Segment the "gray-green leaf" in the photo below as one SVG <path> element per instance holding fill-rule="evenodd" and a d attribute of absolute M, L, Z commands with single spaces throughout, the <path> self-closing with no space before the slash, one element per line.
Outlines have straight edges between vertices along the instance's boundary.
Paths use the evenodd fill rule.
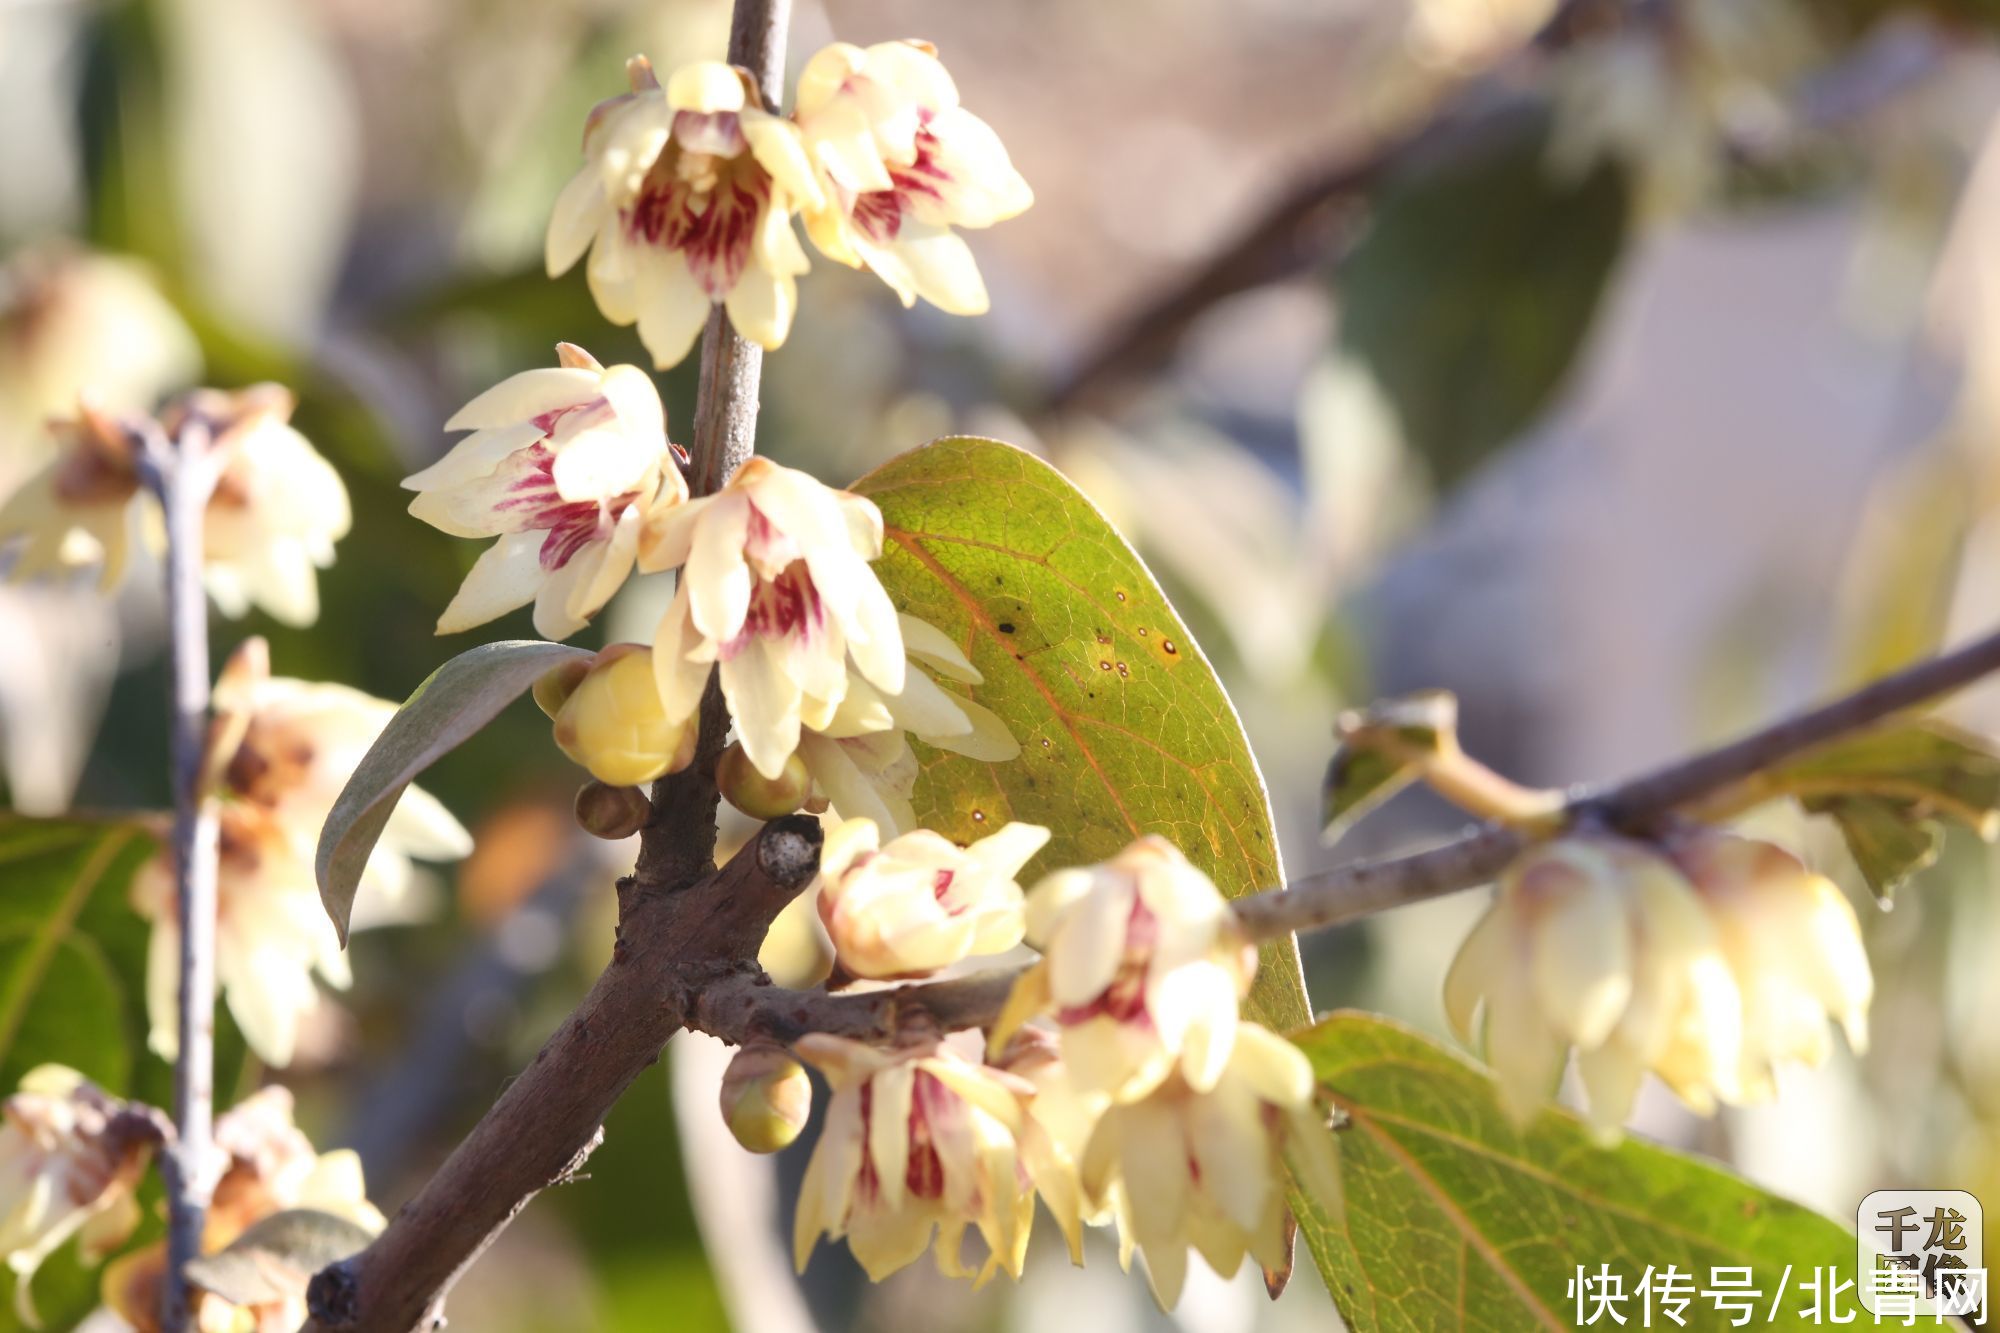
<path fill-rule="evenodd" d="M 301 1293 L 313 1274 L 328 1265 L 354 1255 L 367 1246 L 373 1237 L 368 1230 L 339 1215 L 303 1208 L 277 1212 L 255 1223 L 222 1251 L 190 1261 L 185 1270 L 191 1283 L 235 1305 L 250 1306 L 273 1303 Z"/>
<path fill-rule="evenodd" d="M 1336 841 L 1352 824 L 1416 780 L 1423 771 L 1424 761 L 1456 746 L 1457 700 L 1449 691 L 1435 690 L 1379 701 L 1364 709 L 1343 714 L 1336 726 L 1338 743 L 1323 783 L 1322 810 L 1325 840 Z"/>
<path fill-rule="evenodd" d="M 349 779 L 325 823 L 317 849 L 316 872 L 324 906 L 345 944 L 356 889 L 369 857 L 404 789 L 425 769 L 480 730 L 543 675 L 567 661 L 591 658 L 589 651 L 561 644 L 538 641 L 504 641 L 481 645 L 446 662 L 422 683 L 392 718 Z"/>

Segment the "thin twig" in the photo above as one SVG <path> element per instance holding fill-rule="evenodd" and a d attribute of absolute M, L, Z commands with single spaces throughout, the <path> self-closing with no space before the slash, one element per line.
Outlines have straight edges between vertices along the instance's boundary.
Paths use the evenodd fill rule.
<path fill-rule="evenodd" d="M 173 1114 L 177 1137 L 165 1156 L 169 1207 L 168 1266 L 162 1297 L 162 1323 L 169 1333 L 187 1328 L 192 1314 L 183 1265 L 201 1256 L 207 1209 L 219 1175 L 219 1158 L 213 1143 L 218 831 L 214 813 L 201 791 L 210 695 L 206 594 L 203 583 L 205 512 L 217 478 L 208 429 L 198 417 L 189 417 L 172 440 L 152 421 L 135 426 L 141 442 L 141 474 L 162 504 L 166 537 L 165 566 L 171 701 L 171 757 L 174 818 L 172 839 L 180 945 L 178 989 L 178 1053 L 174 1065 Z"/>
<path fill-rule="evenodd" d="M 400 1333 L 435 1309 L 443 1291 L 525 1202 L 572 1164 L 621 1092 L 682 1023 L 732 1041 L 761 1036 L 789 1040 L 812 1030 L 874 1040 L 891 1038 L 914 1017 L 951 1029 L 986 1025 L 997 1014 L 1015 974 L 999 970 L 944 982 L 863 993 L 798 992 L 774 987 L 752 962 L 758 940 L 787 899 L 811 880 L 817 853 L 810 822 L 795 817 L 770 824 L 756 843 L 753 864 L 741 853 L 724 870 L 675 893 L 632 894 L 613 964 L 576 1012 L 440 1171 L 369 1250 L 314 1280 L 315 1329 L 378 1329 Z M 2000 670 L 2000 632 L 1744 738 L 1603 791 L 1578 791 L 1567 811 L 1629 828 L 1647 828 L 1691 802 L 1704 801 L 1745 777 Z M 1483 826 L 1456 840 L 1412 855 L 1345 866 L 1236 901 L 1237 915 L 1256 938 L 1333 925 L 1489 881 L 1530 838 L 1511 828 Z"/>
<path fill-rule="evenodd" d="M 658 780 L 651 793 L 654 814 L 643 832 L 634 876 L 638 892 L 633 897 L 678 890 L 713 869 L 719 795 L 713 774 L 727 737 L 729 716 L 716 678 L 712 675 L 701 702 L 695 757 L 687 768 Z M 712 309 L 702 341 L 699 388 L 690 456 L 689 489 L 697 497 L 714 493 L 753 455 L 759 407 L 763 350 L 737 333 L 722 306 Z M 729 47 L 729 61 L 751 72 L 767 108 L 780 109 L 791 0 L 737 0 Z"/>
<path fill-rule="evenodd" d="M 1670 764 L 1610 788 L 1575 792 L 1565 807 L 1570 820 L 1589 818 L 1612 827 L 1643 831 L 1690 804 L 1704 803 L 1777 764 L 2000 671 L 2000 631 L 1712 750 Z M 1487 883 L 1532 842 L 1532 835 L 1511 827 L 1487 823 L 1441 846 L 1393 858 L 1358 862 L 1295 878 L 1285 887 L 1238 898 L 1233 907 L 1248 933 L 1259 940 L 1337 925 Z M 859 1040 L 889 1040 L 913 1010 L 925 1010 L 945 1029 L 986 1026 L 998 1015 L 1014 972 L 989 972 L 969 977 L 865 993 L 800 992 L 780 989 L 757 977 L 733 978 L 700 994 L 689 1024 L 732 1043 L 762 1035 L 787 1042 L 808 1031 L 830 1032 Z"/>

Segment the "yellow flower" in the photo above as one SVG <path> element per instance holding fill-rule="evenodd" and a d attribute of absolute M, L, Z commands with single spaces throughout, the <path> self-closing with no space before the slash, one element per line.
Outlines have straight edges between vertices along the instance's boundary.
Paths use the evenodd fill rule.
<path fill-rule="evenodd" d="M 308 626 L 319 617 L 316 570 L 332 566 L 335 544 L 352 526 L 349 499 L 338 473 L 289 422 L 296 401 L 290 391 L 271 383 L 231 393 L 201 389 L 173 401 L 162 415 L 162 425 L 172 437 L 197 419 L 207 428 L 218 465 L 218 480 L 204 517 L 204 577 L 209 594 L 223 614 L 239 618 L 255 605 L 287 625 Z"/>
<path fill-rule="evenodd" d="M 555 714 L 554 736 L 561 749 L 600 781 L 618 787 L 636 786 L 685 767 L 692 760 L 697 728 L 693 715 L 671 720 L 665 711 L 656 682 L 651 650 L 637 644 L 617 644 L 603 649 Z"/>
<path fill-rule="evenodd" d="M 1831 1053 L 1827 1019 L 1839 1021 L 1856 1053 L 1866 1049 L 1873 979 L 1855 913 L 1838 887 L 1777 846 L 1732 835 L 1706 831 L 1675 844 L 1673 855 L 1691 879 L 1742 997 L 1740 1093 L 1743 1100 L 1762 1100 L 1776 1095 L 1775 1065 L 1789 1060 L 1817 1066 Z"/>
<path fill-rule="evenodd" d="M 819 909 L 841 963 L 852 975 L 873 979 L 923 976 L 972 956 L 1001 953 L 1019 943 L 1023 933 L 1022 892 L 1014 877 L 1051 836 L 1045 827 L 1012 822 L 963 850 L 931 830 L 916 830 L 884 844 L 873 820 L 846 820 L 828 831 L 822 852 Z"/>
<path fill-rule="evenodd" d="M 809 267 L 789 219 L 799 204 L 817 204 L 819 193 L 796 128 L 763 108 L 754 84 L 736 68 L 710 60 L 682 66 L 661 86 L 643 56 L 627 65 L 632 91 L 596 107 L 584 132 L 586 164 L 558 196 L 547 234 L 546 259 L 550 276 L 562 274 L 590 250 L 587 277 L 600 311 L 616 325 L 634 324 L 659 369 L 684 359 L 714 305 L 723 305 L 738 334 L 769 349 L 783 343 L 796 310 L 796 277 Z"/>
<path fill-rule="evenodd" d="M 903 692 L 906 676 L 903 639 L 895 611 L 869 563 L 882 552 L 882 516 L 871 502 L 759 457 L 748 460 L 720 492 L 668 509 L 650 519 L 640 549 L 640 568 L 650 571 L 682 567 L 677 592 L 655 635 L 654 665 L 669 719 L 693 717 L 714 663 L 743 749 L 760 774 L 776 779 L 799 744 L 801 728 L 827 727 L 848 691 L 850 653 L 858 676 L 889 695 Z"/>
<path fill-rule="evenodd" d="M 817 789 L 842 817 L 871 819 L 888 835 L 912 832 L 920 826 L 910 801 L 919 767 L 907 737 L 913 735 L 928 745 L 989 763 L 1005 762 L 1018 757 L 1020 746 L 1002 721 L 986 708 L 937 686 L 926 671 L 963 684 L 980 684 L 983 678 L 953 641 L 929 623 L 903 613 L 898 618 L 907 660 L 903 690 L 892 695 L 876 689 L 850 670 L 845 695 L 825 728 L 803 730 L 798 751 Z"/>
<path fill-rule="evenodd" d="M 206 430 L 218 477 L 204 516 L 204 578 L 208 591 L 223 614 L 239 617 L 256 605 L 288 625 L 310 625 L 318 615 L 316 571 L 333 563 L 335 542 L 347 533 L 351 520 L 347 494 L 338 474 L 288 422 L 294 399 L 282 386 L 262 385 L 233 393 L 197 389 L 168 405 L 161 417 L 161 428 L 173 438 L 197 422 Z M 55 426 L 63 449 L 45 470 L 29 480 L 0 511 L 0 546 L 24 538 L 12 571 L 16 577 L 102 564 L 102 587 L 112 588 L 122 574 L 134 535 L 156 553 L 165 547 L 158 503 L 139 486 L 138 442 L 125 427 L 86 403 L 77 421 Z"/>
<path fill-rule="evenodd" d="M 801 1037 L 795 1051 L 823 1072 L 833 1090 L 823 1127 L 801 1186 L 795 1229 L 795 1262 L 802 1272 L 820 1234 L 843 1239 L 875 1282 L 915 1260 L 936 1239 L 936 1263 L 947 1277 L 972 1276 L 959 1254 L 965 1230 L 975 1225 L 988 1245 L 988 1258 L 976 1277 L 982 1283 L 1000 1268 L 1018 1278 L 1033 1219 L 1033 1194 L 1024 1180 L 1018 1142 L 1026 1085 L 990 1067 L 974 1064 L 936 1042 L 886 1052 L 825 1033 Z"/>
<path fill-rule="evenodd" d="M 1018 1138 L 1025 1166 L 1036 1191 L 1062 1231 L 1073 1263 L 1081 1265 L 1083 1225 L 1110 1225 L 1115 1219 L 1115 1208 L 1105 1203 L 1085 1204 L 1079 1168 L 1094 1129 L 1110 1102 L 1108 1095 L 1079 1089 L 1061 1060 L 1055 1038 L 1043 1029 L 1030 1027 L 1014 1033 L 993 1063 L 996 1067 L 1026 1082 L 1034 1091 Z"/>
<path fill-rule="evenodd" d="M 60 571 L 101 566 L 100 587 L 107 592 L 117 586 L 127 564 L 131 546 L 143 523 L 159 524 L 157 505 L 148 506 L 136 466 L 137 443 L 119 423 L 86 399 L 75 419 L 53 422 L 50 426 L 60 449 L 55 459 L 28 480 L 0 508 L 0 550 L 14 546 L 10 577 L 22 580 Z M 161 541 L 156 531 L 148 536 L 148 545 L 157 548 Z"/>
<path fill-rule="evenodd" d="M 1242 1023 L 1219 1076 L 1207 1090 L 1195 1090 L 1178 1072 L 1138 1101 L 1112 1104 L 1100 1118 L 1083 1155 L 1081 1180 L 1086 1201 L 1114 1212 L 1121 1231 L 1121 1261 L 1128 1265 L 1134 1247 L 1143 1255 L 1152 1292 L 1163 1309 L 1171 1309 L 1180 1298 L 1190 1246 L 1222 1277 L 1233 1276 L 1247 1253 L 1267 1268 L 1282 1266 L 1291 1252 L 1285 1234 L 1285 1167 L 1287 1151 L 1317 1199 L 1338 1199 L 1339 1184 L 1331 1134 L 1312 1107 L 1314 1082 L 1309 1062 L 1297 1048 L 1257 1024 Z"/>
<path fill-rule="evenodd" d="M 208 765 L 219 825 L 217 967 L 223 997 L 253 1050 L 273 1067 L 291 1063 L 300 1027 L 319 1002 L 312 973 L 338 988 L 348 984 L 347 961 L 320 901 L 312 862 L 321 827 L 347 778 L 397 707 L 347 687 L 270 677 L 263 641 L 252 638 L 228 662 L 211 696 L 216 716 Z M 413 786 L 401 798 L 363 874 L 357 929 L 406 916 L 416 874 L 410 858 L 453 860 L 471 851 L 470 837 L 433 796 Z M 147 984 L 153 1050 L 170 1060 L 177 1048 L 178 925 L 170 854 L 164 850 L 134 877 L 133 907 L 153 922 Z"/>
<path fill-rule="evenodd" d="M 1629 1112 L 1644 1072 L 1650 1068 L 1695 1109 L 1711 1113 L 1718 1099 L 1734 1100 L 1742 1028 L 1737 988 L 1707 915 L 1686 878 L 1667 859 L 1634 842 L 1606 837 L 1578 837 L 1546 844 L 1525 854 L 1502 875 L 1497 898 L 1462 945 L 1444 984 L 1447 1013 L 1459 1035 L 1471 1041 L 1482 1008 L 1486 1055 L 1498 1074 L 1504 1104 L 1524 1122 L 1551 1093 L 1568 1049 L 1575 1046 L 1593 1121 L 1601 1133 L 1613 1134 Z"/>
<path fill-rule="evenodd" d="M 952 314 L 973 315 L 988 309 L 988 296 L 970 249 L 952 228 L 983 228 L 1020 214 L 1033 203 L 1033 194 L 990 127 L 959 105 L 957 88 L 929 44 L 902 40 L 862 48 L 839 42 L 816 53 L 800 74 L 795 115 L 821 186 L 823 204 L 806 206 L 808 232 L 824 255 L 853 267 L 868 266 L 909 306 L 920 296 Z"/>
<path fill-rule="evenodd" d="M 0 265 L 0 343 L 8 352 L 0 361 L 0 495 L 10 492 L 18 479 L 47 458 L 47 419 L 71 410 L 86 390 L 102 408 L 119 411 L 149 410 L 163 395 L 193 382 L 199 375 L 202 354 L 193 333 L 161 293 L 146 266 L 128 259 L 56 242 L 19 249 Z"/>
<path fill-rule="evenodd" d="M 1147 835 L 1098 866 L 1060 870 L 1040 881 L 1026 902 L 1026 939 L 1044 954 L 1017 982 L 990 1040 L 998 1050 L 1023 1022 L 1051 1011 L 1059 1027 L 1063 1059 L 1080 1087 L 1126 1101 L 1146 1095 L 1178 1068 L 1190 1086 L 1205 1092 L 1222 1075 L 1238 1028 L 1238 1006 L 1254 975 L 1257 959 L 1220 892 L 1165 839 Z"/>
<path fill-rule="evenodd" d="M 124 1241 L 141 1219 L 134 1193 L 157 1140 L 158 1130 L 70 1068 L 46 1064 L 30 1071 L 0 1109 L 0 1250 L 17 1279 L 15 1306 L 22 1323 L 39 1329 L 30 1291 L 31 1278 L 44 1260 L 74 1235 L 90 1262 Z"/>
<path fill-rule="evenodd" d="M 319 1154 L 293 1121 L 293 1095 L 281 1086 L 263 1088 L 217 1119 L 214 1140 L 228 1160 L 209 1211 L 201 1247 L 206 1255 L 220 1251 L 257 1223 L 287 1209 L 310 1209 L 339 1217 L 371 1235 L 381 1231 L 386 1220 L 367 1198 L 360 1158 L 349 1149 Z M 306 1287 L 311 1274 L 267 1264 L 260 1273 L 283 1295 L 251 1307 L 237 1307 L 211 1292 L 199 1294 L 195 1325 L 201 1333 L 289 1333 L 307 1322 Z M 161 1286 L 165 1273 L 165 1245 L 162 1241 L 125 1256 L 106 1269 L 100 1285 L 105 1304 L 139 1333 L 158 1333 Z"/>
<path fill-rule="evenodd" d="M 667 441 L 663 406 L 648 374 L 632 365 L 604 368 L 582 348 L 560 344 L 558 367 L 522 371 L 477 397 L 447 421 L 447 429 L 472 431 L 435 464 L 403 480 L 416 493 L 410 513 L 453 536 L 499 538 L 482 554 L 438 622 L 439 634 L 469 629 L 533 601 L 536 630 L 551 641 L 566 638 L 580 630 L 623 584 L 635 561 L 642 519 L 653 505 L 670 506 L 687 498 L 686 486 Z"/>

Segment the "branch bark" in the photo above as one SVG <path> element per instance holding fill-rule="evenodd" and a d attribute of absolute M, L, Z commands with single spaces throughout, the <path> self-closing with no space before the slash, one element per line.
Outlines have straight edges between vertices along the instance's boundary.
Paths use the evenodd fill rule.
<path fill-rule="evenodd" d="M 1633 832 L 1647 831 L 1695 806 L 1714 814 L 1714 804 L 1757 773 L 2000 670 L 2000 631 L 1715 749 L 1670 764 L 1607 789 L 1579 791 L 1565 804 L 1565 823 L 1590 822 Z M 687 1018 L 689 1026 L 734 1043 L 761 1036 L 787 1042 L 809 1031 L 829 1032 L 859 1040 L 888 1040 L 919 1010 L 946 1030 L 985 1026 L 998 1016 L 1016 972 L 992 971 L 942 982 L 918 983 L 865 993 L 800 992 L 777 988 L 761 975 L 732 977 L 700 994 Z M 1488 823 L 1440 846 L 1398 857 L 1358 862 L 1292 880 L 1287 886 L 1239 898 L 1232 906 L 1247 932 L 1258 940 L 1333 926 L 1490 882 L 1532 842 L 1532 836 L 1509 826 Z"/>
<path fill-rule="evenodd" d="M 679 892 L 639 894 L 632 880 L 620 882 L 623 918 L 612 962 L 583 1001 L 433 1177 L 367 1250 L 316 1275 L 308 1293 L 315 1329 L 392 1333 L 441 1327 L 441 1305 L 448 1290 L 535 1194 L 572 1176 L 600 1139 L 603 1117 L 635 1078 L 656 1060 L 702 989 L 723 979 L 755 970 L 755 952 L 775 915 L 816 875 L 821 834 L 816 820 L 798 815 L 772 822 L 721 869 Z"/>
<path fill-rule="evenodd" d="M 537 1192 L 574 1175 L 602 1138 L 602 1118 L 681 1027 L 692 997 L 707 985 L 736 973 L 756 972 L 755 953 L 776 914 L 817 872 L 820 833 L 816 821 L 799 816 L 772 822 L 719 872 L 714 865 L 718 792 L 713 774 L 728 731 L 728 711 L 712 676 L 701 707 L 695 760 L 657 783 L 633 876 L 620 882 L 618 939 L 612 962 L 580 1005 L 432 1178 L 366 1251 L 315 1275 L 309 1290 L 310 1330 L 346 1329 L 388 1333 L 442 1327 L 442 1302 L 454 1283 Z M 737 334 L 719 305 L 706 325 L 690 461 L 690 492 L 712 495 L 753 454 L 763 351 Z M 728 59 L 751 72 L 767 107 L 779 108 L 791 0 L 736 0 Z"/>
<path fill-rule="evenodd" d="M 171 842 L 175 871 L 179 950 L 177 1056 L 174 1065 L 172 1110 L 176 1133 L 163 1157 L 169 1215 L 167 1280 L 163 1283 L 161 1317 L 166 1333 L 187 1329 L 193 1314 L 183 1266 L 201 1255 L 208 1206 L 221 1171 L 213 1140 L 218 844 L 218 823 L 201 790 L 209 717 L 210 680 L 206 593 L 203 582 L 206 509 L 217 479 L 208 430 L 200 419 L 189 419 L 171 441 L 156 422 L 134 424 L 142 478 L 162 504 L 166 541 L 165 568 L 170 684 L 170 754 L 174 815 Z"/>

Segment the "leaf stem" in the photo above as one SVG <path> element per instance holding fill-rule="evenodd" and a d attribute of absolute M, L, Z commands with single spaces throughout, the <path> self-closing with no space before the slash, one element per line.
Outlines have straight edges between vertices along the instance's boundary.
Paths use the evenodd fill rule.
<path fill-rule="evenodd" d="M 218 830 L 214 812 L 201 791 L 210 697 L 206 594 L 203 583 L 204 518 L 217 476 L 207 426 L 192 416 L 171 440 L 153 421 L 139 426 L 141 473 L 162 504 L 166 537 L 165 565 L 170 684 L 171 775 L 174 807 L 172 846 L 179 945 L 177 1055 L 174 1066 L 173 1117 L 177 1135 L 164 1156 L 169 1216 L 168 1260 L 161 1315 L 165 1333 L 180 1333 L 192 1324 L 191 1294 L 184 1274 L 184 1265 L 200 1256 L 208 1206 L 220 1173 L 213 1139 Z"/>

